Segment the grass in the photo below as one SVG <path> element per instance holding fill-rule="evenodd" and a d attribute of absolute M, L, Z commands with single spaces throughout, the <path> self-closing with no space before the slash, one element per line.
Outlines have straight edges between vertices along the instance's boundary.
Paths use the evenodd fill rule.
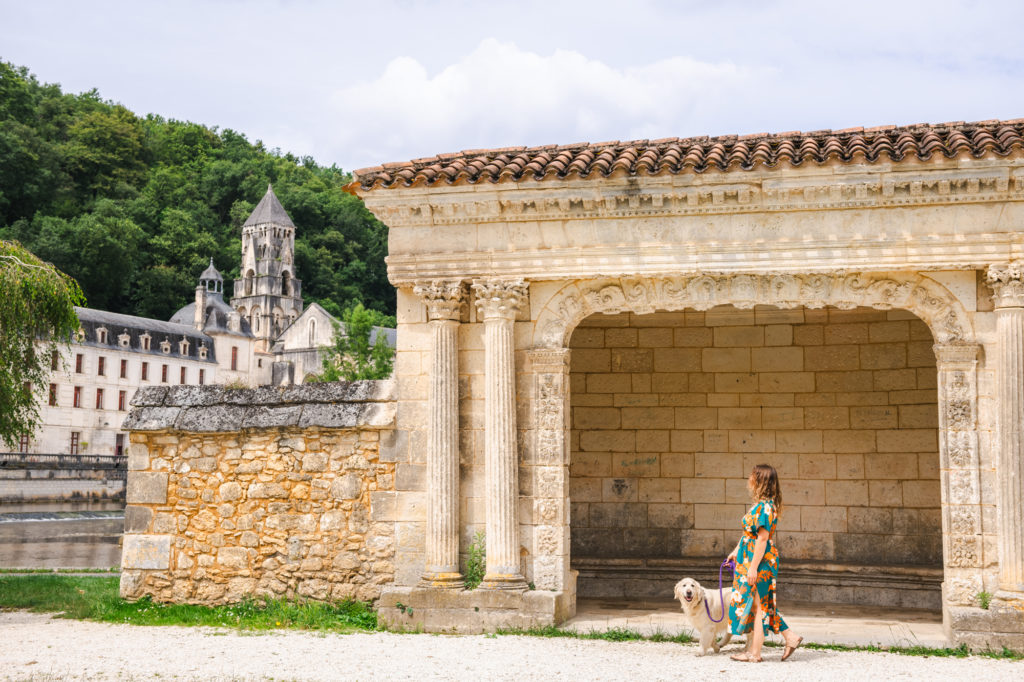
<path fill-rule="evenodd" d="M 644 635 L 634 630 L 622 628 L 613 628 L 603 631 L 591 631 L 581 632 L 564 629 L 554 626 L 548 626 L 543 628 L 498 630 L 497 635 L 508 635 L 553 638 L 568 638 L 586 640 L 598 640 L 618 642 L 629 641 L 639 641 L 666 642 L 684 644 L 696 641 L 693 637 L 686 633 L 674 635 L 658 632 L 651 635 Z"/>
<path fill-rule="evenodd" d="M 111 567 L 109 568 L 0 568 L 0 575 L 7 574 L 103 574 L 120 573 L 120 567 Z"/>
<path fill-rule="evenodd" d="M 144 599 L 134 602 L 125 601 L 118 596 L 118 577 L 77 577 L 54 575 L 31 575 L 27 576 L 0 576 L 0 609 L 24 609 L 35 612 L 56 612 L 65 618 L 138 625 L 172 625 L 228 627 L 244 630 L 292 629 L 323 632 L 344 633 L 376 630 L 378 626 L 376 614 L 367 603 L 350 601 L 334 604 L 312 601 L 272 600 L 248 601 L 237 604 L 211 607 L 185 604 L 163 604 Z"/>
<path fill-rule="evenodd" d="M 918 645 L 904 647 L 900 646 L 884 647 L 876 645 L 852 646 L 837 644 L 828 644 L 806 643 L 800 647 L 816 650 L 847 651 L 875 652 L 924 657 L 942 657 L 963 658 L 974 656 L 994 659 L 1017 660 L 1024 660 L 1024 653 L 1014 652 L 1004 647 L 1001 651 L 972 651 L 964 644 L 954 648 L 934 648 Z"/>

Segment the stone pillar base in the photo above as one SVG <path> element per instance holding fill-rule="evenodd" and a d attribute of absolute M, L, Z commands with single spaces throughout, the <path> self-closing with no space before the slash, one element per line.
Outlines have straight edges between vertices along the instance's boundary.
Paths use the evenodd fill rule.
<path fill-rule="evenodd" d="M 501 630 L 541 628 L 559 624 L 575 615 L 574 593 L 536 590 L 515 591 L 507 590 L 456 590 L 421 587 L 404 587 L 391 586 L 383 588 L 378 605 L 378 620 L 388 630 L 468 634 L 486 633 Z"/>
<path fill-rule="evenodd" d="M 987 610 L 976 607 L 947 606 L 944 615 L 944 624 L 947 628 L 947 634 L 954 645 L 966 644 L 972 651 L 1000 651 L 1003 647 L 1018 652 L 1024 652 L 1024 593 L 1001 591 L 994 594 Z"/>
<path fill-rule="evenodd" d="M 423 575 L 418 587 L 427 588 L 454 590 L 460 590 L 464 588 L 464 579 L 461 573 L 455 572 L 440 572 L 436 573 L 427 573 Z"/>
<path fill-rule="evenodd" d="M 487 590 L 502 590 L 506 591 L 523 590 L 528 590 L 528 585 L 525 579 L 522 575 L 512 574 L 507 575 L 503 574 L 496 575 L 487 573 L 480 584 L 478 589 Z"/>

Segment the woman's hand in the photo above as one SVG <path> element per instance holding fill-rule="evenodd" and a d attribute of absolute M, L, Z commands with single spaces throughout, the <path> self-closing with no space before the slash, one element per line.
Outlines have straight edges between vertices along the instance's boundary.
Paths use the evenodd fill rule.
<path fill-rule="evenodd" d="M 738 548 L 735 548 L 727 557 L 727 561 L 735 564 L 737 559 L 738 553 Z"/>
<path fill-rule="evenodd" d="M 756 585 L 758 578 L 759 573 L 758 568 L 756 564 L 751 564 L 748 570 L 747 575 L 747 580 L 748 584 L 752 586 Z"/>

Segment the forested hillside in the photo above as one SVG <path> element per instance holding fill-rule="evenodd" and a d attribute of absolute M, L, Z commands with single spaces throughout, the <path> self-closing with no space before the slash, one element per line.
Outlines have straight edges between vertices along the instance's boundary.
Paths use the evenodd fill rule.
<path fill-rule="evenodd" d="M 193 298 L 198 276 L 211 256 L 228 281 L 239 275 L 240 227 L 270 183 L 296 225 L 296 264 L 306 302 L 316 301 L 335 314 L 357 302 L 386 314 L 394 314 L 394 291 L 385 278 L 387 230 L 357 199 L 340 190 L 349 177 L 341 170 L 252 143 L 239 133 L 154 116 L 140 117 L 122 106 L 101 99 L 99 93 L 67 94 L 57 85 L 39 83 L 26 69 L 0 61 L 0 239 L 14 239 L 78 280 L 92 308 L 165 319 Z"/>

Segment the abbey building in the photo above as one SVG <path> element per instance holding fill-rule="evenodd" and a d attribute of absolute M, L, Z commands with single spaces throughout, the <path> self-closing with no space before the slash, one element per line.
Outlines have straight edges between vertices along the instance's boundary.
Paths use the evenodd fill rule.
<path fill-rule="evenodd" d="M 295 277 L 294 252 L 295 226 L 270 186 L 242 228 L 241 277 L 234 282 L 231 300 L 224 300 L 224 278 L 211 262 L 199 278 L 194 301 L 178 310 L 168 321 L 138 317 L 85 308 L 76 309 L 82 326 L 71 344 L 52 358 L 50 384 L 41 390 L 40 427 L 36 434 L 24 434 L 17 445 L 20 452 L 47 454 L 122 454 L 128 442 L 121 427 L 136 389 L 146 386 L 218 384 L 239 387 L 301 383 L 321 368 L 320 348 L 331 342 L 336 319 L 316 302 L 304 307 L 300 280 Z M 394 330 L 374 330 L 386 334 L 390 345 L 394 345 Z"/>

